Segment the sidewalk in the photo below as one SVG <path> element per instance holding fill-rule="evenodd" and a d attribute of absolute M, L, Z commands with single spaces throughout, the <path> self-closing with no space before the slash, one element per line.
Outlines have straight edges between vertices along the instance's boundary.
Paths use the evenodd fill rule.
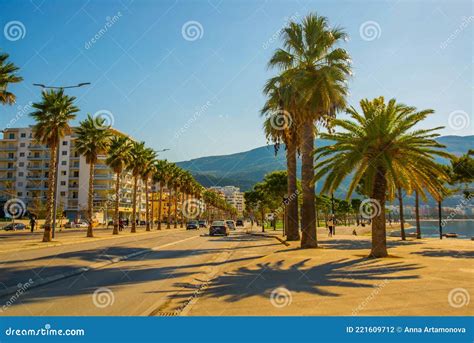
<path fill-rule="evenodd" d="M 283 246 L 277 252 L 228 272 L 214 279 L 188 312 L 189 315 L 273 315 L 277 316 L 326 315 L 373 315 L 377 316 L 390 315 L 400 316 L 439 315 L 453 316 L 474 314 L 474 304 L 468 300 L 474 293 L 473 242 L 466 240 L 447 240 L 427 239 L 402 241 L 395 238 L 388 238 L 390 258 L 381 259 L 366 259 L 370 249 L 370 239 L 363 236 L 339 235 L 333 238 L 319 237 L 320 249 L 299 249 L 299 242 L 290 242 L 288 247 Z"/>

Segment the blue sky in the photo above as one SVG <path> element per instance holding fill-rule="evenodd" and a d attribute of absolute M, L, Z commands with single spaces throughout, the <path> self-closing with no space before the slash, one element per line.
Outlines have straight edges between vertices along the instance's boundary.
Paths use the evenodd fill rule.
<path fill-rule="evenodd" d="M 433 108 L 436 112 L 424 127 L 446 126 L 442 134 L 466 135 L 473 134 L 473 65 L 474 19 L 471 1 L 280 1 L 150 1 L 108 0 L 96 1 L 0 0 L 0 51 L 9 53 L 12 61 L 20 67 L 24 82 L 10 88 L 17 94 L 17 105 L 0 107 L 0 126 L 5 127 L 16 117 L 14 126 L 25 126 L 33 123 L 21 108 L 40 99 L 40 90 L 31 83 L 62 85 L 91 82 L 91 86 L 70 90 L 70 94 L 77 96 L 81 111 L 78 120 L 102 110 L 112 113 L 115 127 L 157 149 L 170 148 L 162 157 L 177 161 L 203 156 L 234 153 L 254 148 L 265 144 L 259 111 L 264 101 L 261 90 L 266 79 L 274 74 L 265 66 L 273 51 L 279 46 L 278 32 L 290 17 L 297 19 L 312 11 L 329 18 L 331 24 L 344 27 L 351 39 L 343 45 L 352 55 L 354 75 L 350 81 L 350 104 L 356 105 L 361 98 L 383 95 L 420 108 Z M 20 36 L 16 36 L 12 22 L 20 22 Z M 183 33 L 183 26 L 190 21 L 190 31 Z M 193 24 L 199 34 L 193 37 Z"/>

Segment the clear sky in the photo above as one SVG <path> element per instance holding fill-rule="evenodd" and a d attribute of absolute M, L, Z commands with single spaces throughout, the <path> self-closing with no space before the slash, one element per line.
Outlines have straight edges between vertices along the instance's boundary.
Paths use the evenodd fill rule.
<path fill-rule="evenodd" d="M 198 1 L 104 0 L 98 1 L 0 0 L 0 51 L 9 53 L 12 61 L 20 67 L 24 82 L 10 88 L 17 96 L 17 105 L 0 107 L 0 125 L 4 128 L 14 119 L 14 127 L 30 125 L 32 121 L 21 108 L 40 99 L 40 89 L 31 84 L 65 85 L 91 81 L 91 86 L 70 90 L 70 94 L 77 96 L 81 111 L 78 120 L 102 110 L 109 111 L 113 116 L 114 126 L 156 149 L 171 148 L 162 157 L 176 162 L 202 156 L 226 154 L 248 150 L 265 144 L 259 111 L 264 101 L 261 90 L 265 80 L 274 74 L 265 67 L 269 57 L 280 44 L 278 32 L 289 18 L 300 19 L 311 11 L 328 17 L 331 24 L 344 27 L 351 39 L 343 45 L 352 55 L 354 75 L 350 81 L 351 94 L 349 102 L 354 105 L 362 98 L 383 95 L 420 108 L 433 108 L 436 112 L 425 125 L 429 127 L 441 125 L 446 127 L 442 134 L 473 135 L 473 65 L 474 19 L 471 1 L 296 1 L 206 0 Z"/>

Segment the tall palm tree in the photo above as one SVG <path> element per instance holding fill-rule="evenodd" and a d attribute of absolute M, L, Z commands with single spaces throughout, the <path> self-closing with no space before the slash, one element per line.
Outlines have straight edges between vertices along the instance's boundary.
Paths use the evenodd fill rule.
<path fill-rule="evenodd" d="M 397 188 L 397 193 L 399 204 L 399 212 L 400 224 L 401 238 L 402 240 L 406 240 L 406 235 L 404 225 L 405 223 L 404 216 L 403 199 L 402 188 L 400 187 Z"/>
<path fill-rule="evenodd" d="M 183 172 L 181 168 L 177 167 L 176 167 L 173 173 L 172 184 L 174 191 L 174 226 L 175 230 L 177 228 L 178 220 L 178 198 L 180 195 L 180 189 L 182 185 L 183 181 Z"/>
<path fill-rule="evenodd" d="M 16 99 L 16 95 L 6 90 L 10 84 L 20 82 L 24 79 L 15 73 L 20 69 L 12 63 L 7 61 L 10 55 L 6 54 L 0 54 L 0 104 L 6 104 L 11 105 L 15 103 Z"/>
<path fill-rule="evenodd" d="M 388 257 L 386 241 L 385 201 L 394 198 L 398 187 L 402 187 L 410 192 L 414 184 L 424 185 L 425 189 L 421 188 L 417 189 L 421 194 L 425 194 L 425 190 L 438 199 L 443 188 L 442 181 L 449 177 L 434 160 L 434 156 L 448 157 L 452 156 L 439 148 L 445 148 L 433 139 L 439 135 L 434 133 L 438 128 L 423 130 L 412 130 L 414 126 L 435 111 L 431 110 L 418 111 L 413 107 L 399 104 L 393 99 L 386 103 L 382 96 L 371 101 L 365 99 L 360 102 L 362 114 L 352 107 L 346 111 L 353 120 L 334 120 L 334 124 L 345 131 L 329 134 L 321 134 L 322 138 L 334 140 L 335 144 L 316 149 L 317 158 L 327 158 L 317 164 L 316 180 L 327 174 L 322 191 L 332 193 L 350 173 L 354 172 L 347 194 L 349 198 L 358 184 L 363 180 L 364 193 L 371 195 L 374 210 L 374 217 L 372 221 L 372 246 L 370 257 Z"/>
<path fill-rule="evenodd" d="M 128 168 L 131 172 L 133 177 L 133 185 L 132 208 L 132 219 L 131 232 L 134 233 L 136 232 L 137 206 L 137 196 L 138 182 L 141 177 L 142 171 L 146 164 L 146 148 L 144 142 L 133 142 L 132 147 L 130 152 L 131 156 Z"/>
<path fill-rule="evenodd" d="M 155 163 L 155 172 L 153 176 L 153 181 L 159 184 L 159 188 L 158 209 L 158 224 L 157 229 L 161 231 L 162 210 L 163 189 L 167 182 L 169 174 L 169 165 L 166 160 L 157 160 Z"/>
<path fill-rule="evenodd" d="M 416 189 L 415 192 L 415 211 L 416 229 L 416 237 L 417 239 L 421 239 L 421 229 L 420 224 L 419 205 L 419 193 Z"/>
<path fill-rule="evenodd" d="M 120 187 L 121 177 L 123 172 L 126 168 L 130 160 L 130 153 L 132 145 L 131 141 L 128 137 L 124 136 L 113 136 L 110 143 L 106 164 L 113 170 L 116 175 L 115 186 L 115 194 L 114 217 L 114 223 L 113 234 L 115 235 L 119 233 L 119 223 L 120 219 L 119 215 L 120 193 Z"/>
<path fill-rule="evenodd" d="M 56 167 L 57 161 L 57 150 L 61 139 L 72 132 L 69 122 L 75 118 L 79 108 L 74 105 L 75 97 L 65 95 L 63 89 L 59 90 L 52 90 L 43 92 L 41 102 L 35 103 L 31 106 L 37 110 L 30 114 L 35 119 L 36 123 L 33 128 L 33 137 L 39 142 L 48 146 L 50 151 L 50 156 L 48 178 L 48 185 L 46 213 L 44 228 L 43 242 L 49 242 L 52 240 L 51 231 L 51 222 L 53 213 L 54 197 L 54 193 L 57 183 Z"/>
<path fill-rule="evenodd" d="M 88 219 L 88 224 L 87 237 L 93 237 L 93 211 L 94 189 L 94 179 L 95 181 L 94 168 L 98 161 L 98 155 L 107 153 L 110 142 L 111 135 L 111 131 L 105 128 L 105 118 L 94 118 L 89 114 L 86 119 L 80 122 L 79 126 L 75 131 L 77 135 L 75 142 L 75 146 L 78 153 L 84 156 L 89 167 L 88 205 L 87 211 Z"/>
<path fill-rule="evenodd" d="M 302 211 L 301 215 L 302 233 L 301 248 L 307 248 L 317 247 L 315 206 L 315 192 L 313 180 L 313 156 L 315 133 L 315 122 L 319 122 L 329 126 L 329 119 L 335 115 L 336 111 L 345 108 L 347 91 L 346 81 L 350 73 L 350 58 L 348 53 L 337 45 L 347 37 L 343 29 L 330 27 L 327 18 L 310 13 L 301 23 L 291 22 L 283 31 L 282 35 L 284 48 L 276 50 L 269 63 L 269 67 L 276 67 L 283 71 L 281 76 L 291 85 L 295 88 L 295 93 L 300 94 L 295 100 L 298 105 L 291 114 L 296 118 L 301 139 L 302 167 L 301 179 L 303 196 Z"/>
<path fill-rule="evenodd" d="M 141 173 L 142 181 L 144 185 L 145 189 L 145 202 L 146 224 L 146 231 L 151 231 L 150 224 L 149 198 L 149 182 L 151 178 L 155 171 L 155 165 L 154 163 L 156 159 L 156 152 L 150 148 L 146 148 L 144 152 L 143 160 L 143 164 Z"/>
<path fill-rule="evenodd" d="M 299 229 L 298 211 L 297 190 L 297 164 L 298 134 L 296 119 L 290 112 L 295 107 L 294 100 L 296 96 L 294 93 L 294 87 L 287 85 L 281 77 L 276 77 L 269 80 L 264 89 L 264 93 L 269 97 L 261 112 L 266 118 L 264 125 L 264 129 L 267 139 L 272 140 L 275 144 L 275 152 L 276 154 L 282 141 L 285 145 L 286 151 L 287 173 L 287 195 L 288 199 L 294 199 L 287 202 L 285 214 L 287 226 L 285 230 L 287 241 L 296 241 L 300 240 Z"/>

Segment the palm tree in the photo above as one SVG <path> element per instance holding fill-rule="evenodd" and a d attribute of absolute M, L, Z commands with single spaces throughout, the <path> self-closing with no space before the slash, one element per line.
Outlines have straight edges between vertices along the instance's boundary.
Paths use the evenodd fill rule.
<path fill-rule="evenodd" d="M 173 173 L 172 184 L 174 191 L 174 227 L 176 230 L 177 226 L 178 206 L 178 198 L 180 194 L 180 189 L 183 181 L 183 172 L 181 168 L 177 167 L 176 167 Z"/>
<path fill-rule="evenodd" d="M 404 217 L 403 200 L 403 196 L 401 187 L 398 187 L 397 192 L 397 193 L 399 204 L 400 223 L 401 237 L 402 240 L 406 240 L 406 236 L 404 226 Z"/>
<path fill-rule="evenodd" d="M 6 104 L 10 105 L 14 104 L 16 100 L 16 96 L 12 93 L 7 91 L 8 86 L 13 83 L 22 82 L 23 78 L 15 74 L 20 69 L 11 62 L 6 62 L 10 55 L 6 54 L 0 54 L 0 104 Z"/>
<path fill-rule="evenodd" d="M 80 122 L 79 126 L 75 131 L 77 135 L 75 142 L 76 149 L 78 153 L 84 156 L 89 167 L 88 205 L 87 207 L 88 223 L 87 237 L 93 237 L 93 211 L 94 189 L 94 182 L 95 178 L 94 171 L 95 165 L 98 161 L 98 155 L 107 153 L 110 142 L 111 135 L 111 131 L 105 128 L 105 118 L 93 118 L 92 116 L 88 115 L 86 119 Z"/>
<path fill-rule="evenodd" d="M 145 189 L 145 197 L 146 225 L 146 231 L 151 231 L 150 224 L 149 199 L 149 182 L 151 178 L 155 171 L 155 165 L 154 163 L 156 159 L 156 152 L 150 148 L 146 148 L 144 152 L 143 160 L 143 164 L 141 173 L 142 181 L 144 185 Z"/>
<path fill-rule="evenodd" d="M 287 173 L 287 198 L 292 199 L 296 197 L 297 193 L 297 159 L 296 155 L 298 146 L 298 136 L 296 118 L 291 117 L 291 113 L 288 111 L 294 107 L 293 99 L 297 96 L 293 95 L 294 87 L 288 86 L 281 78 L 277 77 L 269 80 L 263 91 L 268 97 L 267 101 L 262 110 L 262 114 L 268 116 L 264 123 L 264 129 L 267 139 L 272 140 L 275 144 L 275 152 L 276 154 L 282 141 L 285 145 L 286 151 Z M 289 200 L 286 206 L 286 220 L 287 226 L 285 232 L 288 241 L 296 241 L 300 240 L 299 230 L 298 209 L 298 200 Z"/>
<path fill-rule="evenodd" d="M 141 176 L 143 170 L 146 164 L 145 160 L 147 155 L 145 144 L 144 142 L 133 142 L 130 152 L 131 156 L 128 168 L 131 172 L 133 177 L 133 185 L 132 208 L 132 219 L 131 232 L 134 233 L 136 232 L 137 204 L 137 194 L 138 182 Z"/>
<path fill-rule="evenodd" d="M 344 31 L 339 28 L 331 28 L 326 17 L 310 14 L 300 23 L 291 22 L 282 32 L 284 49 L 277 49 L 269 63 L 269 67 L 276 67 L 283 71 L 282 78 L 295 88 L 295 93 L 300 95 L 295 100 L 297 105 L 292 114 L 298 124 L 298 130 L 301 138 L 302 168 L 301 180 L 303 196 L 302 211 L 301 215 L 302 233 L 301 248 L 307 248 L 317 247 L 315 208 L 315 192 L 313 180 L 313 156 L 315 133 L 315 122 L 319 122 L 329 126 L 329 119 L 334 116 L 337 110 L 345 108 L 345 100 L 347 93 L 346 80 L 350 73 L 350 61 L 349 54 L 343 49 L 336 46 L 347 37 Z"/>
<path fill-rule="evenodd" d="M 421 239 L 421 229 L 420 224 L 419 205 L 419 193 L 416 189 L 415 192 L 415 211 L 416 229 L 416 237 L 417 239 Z"/>
<path fill-rule="evenodd" d="M 443 188 L 442 181 L 449 177 L 434 160 L 434 156 L 450 157 L 451 155 L 439 149 L 444 147 L 433 139 L 439 135 L 434 133 L 438 128 L 423 130 L 410 130 L 434 111 L 430 110 L 417 111 L 415 107 L 399 104 L 393 99 L 386 104 L 382 96 L 371 101 L 365 99 L 360 102 L 362 114 L 352 107 L 346 111 L 353 120 L 334 120 L 335 126 L 345 130 L 332 134 L 321 134 L 322 138 L 334 140 L 336 144 L 316 149 L 317 158 L 328 157 L 317 164 L 316 180 L 327 174 L 322 191 L 332 193 L 350 173 L 354 172 L 347 194 L 349 198 L 358 184 L 363 180 L 364 193 L 371 195 L 374 210 L 372 224 L 372 246 L 370 257 L 388 257 L 386 245 L 385 203 L 387 199 L 393 199 L 398 187 L 406 188 L 410 194 L 413 185 L 423 185 L 430 194 L 438 199 Z M 417 191 L 425 195 L 425 189 L 420 187 Z"/>
<path fill-rule="evenodd" d="M 37 110 L 30 114 L 35 119 L 36 123 L 33 128 L 33 137 L 39 142 L 48 146 L 50 151 L 50 155 L 48 178 L 48 186 L 46 213 L 44 228 L 43 242 L 49 242 L 52 240 L 51 231 L 51 223 L 53 211 L 54 200 L 54 192 L 57 182 L 56 168 L 57 158 L 57 150 L 61 139 L 72 132 L 69 122 L 75 118 L 79 108 L 74 105 L 75 97 L 65 95 L 63 89 L 57 91 L 53 90 L 43 92 L 41 102 L 35 103 L 31 106 Z"/>
<path fill-rule="evenodd" d="M 115 235 L 119 233 L 119 223 L 120 219 L 119 214 L 120 192 L 120 187 L 121 177 L 123 172 L 126 168 L 130 160 L 130 153 L 132 145 L 131 141 L 128 137 L 124 136 L 113 136 L 110 143 L 106 164 L 113 170 L 116 175 L 115 188 L 114 222 L 113 234 Z"/>
<path fill-rule="evenodd" d="M 162 207 L 163 189 L 168 180 L 169 174 L 169 165 L 166 160 L 159 160 L 155 162 L 155 172 L 153 176 L 153 181 L 159 184 L 158 213 L 158 225 L 157 229 L 161 231 L 162 211 Z"/>

